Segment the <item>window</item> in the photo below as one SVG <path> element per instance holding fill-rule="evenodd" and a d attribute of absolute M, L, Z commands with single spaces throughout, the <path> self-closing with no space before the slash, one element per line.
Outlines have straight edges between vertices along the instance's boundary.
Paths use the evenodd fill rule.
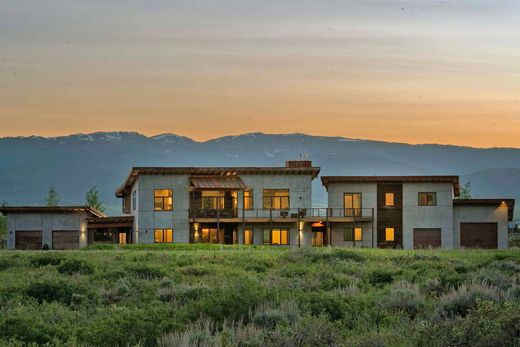
<path fill-rule="evenodd" d="M 361 216 L 362 212 L 362 194 L 360 193 L 345 193 L 344 196 L 344 215 L 347 216 Z"/>
<path fill-rule="evenodd" d="M 217 209 L 224 209 L 224 193 L 220 191 L 202 191 L 201 193 L 202 205 L 202 209 L 216 210 Z"/>
<path fill-rule="evenodd" d="M 136 210 L 137 198 L 137 191 L 134 191 L 132 195 L 132 210 L 134 211 Z"/>
<path fill-rule="evenodd" d="M 363 239 L 362 227 L 346 227 L 344 231 L 344 241 L 362 241 Z"/>
<path fill-rule="evenodd" d="M 385 228 L 385 240 L 388 241 L 394 241 L 395 239 L 395 228 Z"/>
<path fill-rule="evenodd" d="M 244 230 L 243 239 L 243 244 L 246 245 L 252 245 L 253 243 L 253 229 L 246 229 Z"/>
<path fill-rule="evenodd" d="M 437 196 L 435 192 L 420 192 L 418 195 L 418 205 L 421 206 L 436 206 L 437 204 Z"/>
<path fill-rule="evenodd" d="M 289 245 L 289 229 L 287 228 L 273 228 L 271 229 L 264 229 L 264 238 L 263 243 L 265 244 L 278 245 Z"/>
<path fill-rule="evenodd" d="M 254 205 L 253 204 L 253 190 L 245 190 L 243 194 L 244 198 L 243 203 L 243 209 L 246 210 L 252 210 Z"/>
<path fill-rule="evenodd" d="M 154 207 L 155 211 L 169 211 L 173 210 L 173 205 L 172 190 L 168 189 L 157 189 L 155 190 L 154 191 Z"/>
<path fill-rule="evenodd" d="M 285 210 L 289 209 L 289 190 L 281 190 L 265 189 L 263 192 L 263 208 L 266 209 L 281 210 Z"/>
<path fill-rule="evenodd" d="M 154 234 L 154 242 L 157 243 L 173 243 L 173 230 L 171 229 L 155 229 Z"/>
<path fill-rule="evenodd" d="M 389 207 L 393 207 L 395 204 L 395 197 L 394 193 L 385 193 L 385 206 Z"/>
<path fill-rule="evenodd" d="M 312 246 L 323 246 L 324 244 L 324 233 L 322 232 L 313 232 L 312 242 Z"/>

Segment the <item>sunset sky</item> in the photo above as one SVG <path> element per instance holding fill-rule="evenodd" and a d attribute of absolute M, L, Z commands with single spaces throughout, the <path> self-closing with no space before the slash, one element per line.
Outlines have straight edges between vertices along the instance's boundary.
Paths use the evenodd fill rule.
<path fill-rule="evenodd" d="M 50 136 L 98 131 L 129 130 L 151 135 L 170 132 L 202 140 L 219 136 L 248 132 L 289 133 L 293 132 L 416 143 L 440 143 L 490 147 L 495 146 L 520 147 L 520 0 L 356 0 L 285 0 L 169 0 L 6 0 L 0 2 L 0 136 L 37 135 Z"/>

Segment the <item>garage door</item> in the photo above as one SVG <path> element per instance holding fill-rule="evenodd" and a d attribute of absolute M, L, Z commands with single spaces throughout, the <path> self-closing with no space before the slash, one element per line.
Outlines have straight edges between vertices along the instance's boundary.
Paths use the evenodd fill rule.
<path fill-rule="evenodd" d="M 79 249 L 79 231 L 52 231 L 53 241 L 53 249 L 58 250 Z"/>
<path fill-rule="evenodd" d="M 441 247 L 441 229 L 437 228 L 415 228 L 413 234 L 413 240 L 414 248 L 434 248 Z"/>
<path fill-rule="evenodd" d="M 15 233 L 15 248 L 21 250 L 42 250 L 42 231 L 18 231 L 18 229 Z"/>
<path fill-rule="evenodd" d="M 498 228 L 497 223 L 461 223 L 460 227 L 461 247 L 470 248 L 497 248 L 497 232 Z"/>

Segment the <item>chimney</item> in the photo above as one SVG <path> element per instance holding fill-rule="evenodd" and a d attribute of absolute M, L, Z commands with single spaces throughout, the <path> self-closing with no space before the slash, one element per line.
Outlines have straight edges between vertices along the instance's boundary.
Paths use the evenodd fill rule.
<path fill-rule="evenodd" d="M 312 161 L 308 160 L 291 160 L 285 162 L 285 166 L 288 168 L 311 168 L 312 166 Z"/>

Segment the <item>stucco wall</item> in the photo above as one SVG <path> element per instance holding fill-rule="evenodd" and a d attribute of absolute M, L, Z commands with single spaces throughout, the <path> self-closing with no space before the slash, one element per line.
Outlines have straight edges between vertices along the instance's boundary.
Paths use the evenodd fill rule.
<path fill-rule="evenodd" d="M 443 249 L 453 249 L 453 186 L 449 183 L 403 183 L 403 249 L 413 249 L 413 228 L 441 228 L 441 241 Z M 437 196 L 437 206 L 419 206 L 418 201 L 418 192 L 435 192 Z"/>
<path fill-rule="evenodd" d="M 465 222 L 480 223 L 497 223 L 498 227 L 498 249 L 504 249 L 508 247 L 508 206 L 486 206 L 464 205 L 454 205 L 454 211 L 453 227 L 454 233 L 454 242 L 455 248 L 460 248 L 460 224 Z"/>
<path fill-rule="evenodd" d="M 79 230 L 79 242 L 80 248 L 87 245 L 86 225 L 85 218 L 87 217 L 86 213 L 52 214 L 41 213 L 43 214 L 8 214 L 7 219 L 8 230 L 7 241 L 8 249 L 15 249 L 15 240 L 16 230 L 25 231 L 42 231 L 42 245 L 47 244 L 52 250 L 52 231 L 66 231 Z"/>

